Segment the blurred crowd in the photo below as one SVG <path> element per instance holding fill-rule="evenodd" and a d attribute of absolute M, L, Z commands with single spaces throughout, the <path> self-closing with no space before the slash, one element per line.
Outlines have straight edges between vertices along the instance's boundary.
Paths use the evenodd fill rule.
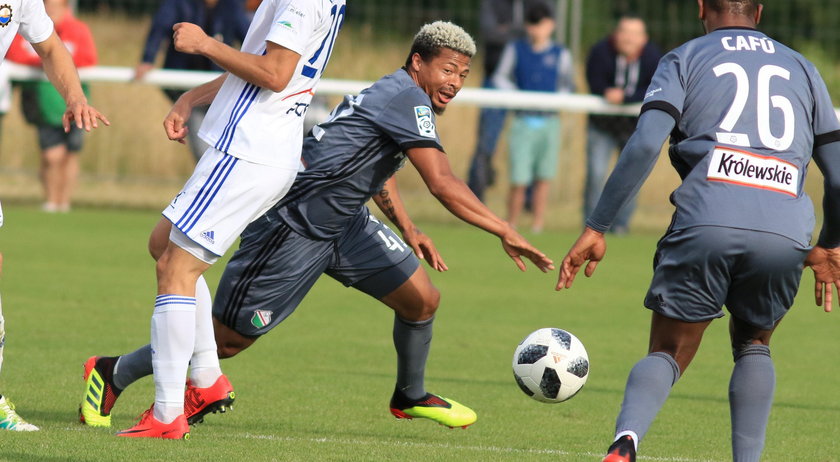
<path fill-rule="evenodd" d="M 567 93 L 581 90 L 576 83 L 574 62 L 585 62 L 585 77 L 587 90 L 613 104 L 637 103 L 641 101 L 661 55 L 659 49 L 649 41 L 644 19 L 633 15 L 625 15 L 618 19 L 614 29 L 590 49 L 586 58 L 574 56 L 564 44 L 555 40 L 555 13 L 551 0 L 481 0 L 479 44 L 484 88 Z M 483 201 L 487 190 L 496 183 L 495 152 L 507 150 L 508 163 L 507 220 L 516 227 L 528 212 L 531 232 L 539 233 L 544 227 L 552 183 L 558 174 L 562 124 L 557 112 L 481 108 L 475 146 L 468 173 L 468 186 Z M 164 69 L 187 70 L 220 70 L 213 62 L 201 56 L 183 54 L 175 50 L 171 40 L 172 25 L 182 21 L 200 25 L 207 34 L 229 45 L 237 46 L 245 36 L 254 10 L 259 6 L 260 0 L 163 0 L 153 17 L 134 72 L 134 80 L 142 80 L 160 61 Z M 76 128 L 65 134 L 60 124 L 65 104 L 49 82 L 29 82 L 22 85 L 22 110 L 27 122 L 36 127 L 41 159 L 40 177 L 44 195 L 43 211 L 68 212 L 79 171 L 79 154 L 83 147 L 84 132 Z M 636 118 L 624 116 L 591 115 L 588 119 L 586 147 L 586 170 L 582 209 L 584 219 L 594 208 L 612 165 L 635 127 Z M 59 36 L 70 51 L 78 68 L 97 65 L 97 51 L 89 28 L 73 15 L 70 0 L 43 0 Z M 207 107 L 194 110 L 189 121 L 188 146 L 196 162 L 208 146 L 196 136 Z M 27 42 L 17 37 L 8 54 L 8 60 L 17 64 L 41 66 L 38 56 Z M 623 209 L 611 231 L 620 235 L 628 232 L 636 200 L 631 200 Z M 5 68 L 0 66 L 0 117 L 10 109 L 10 90 Z M 313 101 L 309 126 L 328 112 L 324 100 Z M 182 90 L 162 88 L 165 95 L 173 102 L 182 94 Z M 497 145 L 505 130 L 507 143 L 504 148 Z"/>
<path fill-rule="evenodd" d="M 481 31 L 480 42 L 483 46 L 484 87 L 512 90 L 562 92 L 575 92 L 573 63 L 575 59 L 564 45 L 553 41 L 555 21 L 551 3 L 545 0 L 483 0 L 481 6 Z M 507 132 L 509 185 L 507 208 L 507 220 L 516 227 L 524 208 L 532 212 L 531 231 L 537 233 L 543 229 L 549 193 L 549 183 L 557 175 L 561 128 L 557 112 L 513 111 Z M 659 49 L 649 41 L 645 23 L 642 18 L 628 14 L 619 18 L 613 31 L 592 47 L 586 59 L 586 82 L 590 93 L 603 97 L 610 104 L 625 104 L 641 102 L 661 56 Z M 593 210 L 608 175 L 613 158 L 617 157 L 635 127 L 636 117 L 591 115 L 588 120 L 583 214 L 584 218 Z M 468 174 L 468 185 L 482 201 L 487 189 L 497 181 L 493 159 L 508 111 L 495 108 L 483 108 L 480 114 L 476 145 Z M 635 199 L 626 204 L 611 231 L 617 234 L 627 234 Z"/>

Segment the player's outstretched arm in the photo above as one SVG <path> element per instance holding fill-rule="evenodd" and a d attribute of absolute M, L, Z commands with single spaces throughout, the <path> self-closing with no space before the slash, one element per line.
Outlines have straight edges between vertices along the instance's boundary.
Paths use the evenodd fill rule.
<path fill-rule="evenodd" d="M 194 88 L 181 95 L 165 118 L 163 123 L 166 134 L 169 139 L 184 144 L 188 130 L 186 123 L 190 116 L 192 109 L 197 106 L 206 105 L 211 104 L 227 76 L 227 72 L 211 81 Z"/>
<path fill-rule="evenodd" d="M 416 227 L 407 213 L 397 187 L 396 179 L 392 176 L 384 184 L 382 189 L 373 199 L 376 204 L 385 215 L 400 231 L 406 243 L 411 246 L 418 258 L 423 259 L 435 270 L 441 272 L 448 270 L 447 266 L 430 238 Z"/>
<path fill-rule="evenodd" d="M 107 118 L 93 107 L 89 105 L 82 89 L 78 73 L 69 52 L 54 31 L 49 38 L 42 42 L 31 44 L 42 60 L 45 74 L 64 99 L 67 109 L 62 119 L 65 132 L 70 130 L 71 123 L 75 122 L 76 127 L 88 131 L 99 127 L 98 122 L 102 121 L 106 126 L 111 124 Z"/>
<path fill-rule="evenodd" d="M 264 55 L 257 55 L 239 51 L 207 35 L 199 26 L 189 23 L 178 23 L 173 26 L 173 40 L 176 50 L 186 53 L 203 55 L 213 61 L 222 68 L 231 73 L 256 86 L 278 92 L 282 91 L 290 81 L 300 59 L 300 54 L 272 42 L 266 42 L 266 51 Z"/>
<path fill-rule="evenodd" d="M 606 252 L 606 242 L 603 233 L 597 231 L 587 227 L 577 240 L 564 258 L 561 264 L 559 277 L 556 290 L 561 290 L 565 288 L 571 288 L 575 278 L 581 267 L 586 263 L 585 274 L 588 278 L 592 276 L 598 264 L 603 258 Z"/>
<path fill-rule="evenodd" d="M 529 258 L 543 273 L 554 269 L 553 261 L 533 246 L 513 229 L 510 225 L 494 214 L 478 199 L 461 179 L 455 176 L 445 154 L 436 148 L 418 147 L 408 149 L 406 154 L 421 176 L 430 192 L 454 215 L 462 220 L 497 236 L 501 239 L 505 251 L 522 271 L 526 269 L 522 257 Z"/>

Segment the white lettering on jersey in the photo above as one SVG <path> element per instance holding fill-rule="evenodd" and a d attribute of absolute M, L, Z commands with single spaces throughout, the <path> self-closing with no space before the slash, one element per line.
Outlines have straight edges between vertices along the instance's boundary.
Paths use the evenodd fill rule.
<path fill-rule="evenodd" d="M 721 42 L 724 49 L 731 51 L 763 51 L 766 53 L 771 54 L 775 53 L 775 47 L 771 39 L 765 37 L 747 36 L 738 35 L 734 37 L 730 36 L 722 37 Z"/>
<path fill-rule="evenodd" d="M 777 158 L 759 155 L 745 151 L 717 146 L 713 151 L 708 170 L 707 177 L 709 181 L 718 181 L 783 193 L 796 197 L 798 193 L 799 179 L 799 168 L 795 165 Z"/>
<path fill-rule="evenodd" d="M 647 99 L 664 90 L 660 87 L 649 91 L 645 94 L 644 99 Z"/>
<path fill-rule="evenodd" d="M 417 125 L 420 135 L 429 138 L 436 138 L 436 130 L 432 118 L 432 110 L 427 106 L 415 106 L 414 108 Z"/>

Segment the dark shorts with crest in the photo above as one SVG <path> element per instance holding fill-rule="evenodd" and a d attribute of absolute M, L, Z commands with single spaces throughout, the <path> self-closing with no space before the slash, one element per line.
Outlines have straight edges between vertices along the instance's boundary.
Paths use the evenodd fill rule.
<path fill-rule="evenodd" d="M 365 211 L 357 214 L 341 236 L 333 240 L 313 240 L 298 234 L 283 222 L 264 215 L 253 223 L 243 232 L 240 246 L 226 266 L 214 299 L 213 317 L 244 336 L 259 336 L 266 333 L 290 315 L 322 274 L 326 274 L 349 287 L 353 287 L 377 299 L 384 297 L 399 287 L 411 277 L 419 266 L 419 261 L 408 246 L 392 230 Z"/>
<path fill-rule="evenodd" d="M 698 226 L 669 232 L 659 242 L 654 260 L 654 276 L 645 300 L 645 306 L 669 318 L 690 322 L 701 322 L 724 316 L 722 307 L 726 306 L 731 315 L 759 329 L 772 329 L 791 307 L 799 286 L 805 257 L 810 249 L 778 234 L 715 226 Z"/>

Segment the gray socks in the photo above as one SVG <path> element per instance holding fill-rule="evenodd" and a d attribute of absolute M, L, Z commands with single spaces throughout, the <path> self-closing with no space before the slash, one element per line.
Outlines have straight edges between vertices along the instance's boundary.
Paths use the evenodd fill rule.
<path fill-rule="evenodd" d="M 764 345 L 749 345 L 736 353 L 734 366 L 729 387 L 729 394 L 732 430 L 732 440 L 733 462 L 758 462 L 764 445 L 766 428 L 772 403 L 775 385 L 775 374 L 769 348 Z"/>
<path fill-rule="evenodd" d="M 114 368 L 113 375 L 113 382 L 115 386 L 122 390 L 132 383 L 141 378 L 153 374 L 151 346 L 148 344 L 131 353 L 120 356 Z"/>
<path fill-rule="evenodd" d="M 656 352 L 650 354 L 635 364 L 629 375 L 621 410 L 616 423 L 616 435 L 627 434 L 635 435 L 634 441 L 637 445 L 643 439 L 653 420 L 667 398 L 673 385 L 677 382 L 680 376 L 679 366 L 671 356 L 665 353 Z"/>
<path fill-rule="evenodd" d="M 397 381 L 396 387 L 408 398 L 414 400 L 423 398 L 426 393 L 424 385 L 425 364 L 429 353 L 432 336 L 432 326 L 434 317 L 424 321 L 414 322 L 405 320 L 395 315 L 393 334 L 394 343 L 398 358 Z"/>

